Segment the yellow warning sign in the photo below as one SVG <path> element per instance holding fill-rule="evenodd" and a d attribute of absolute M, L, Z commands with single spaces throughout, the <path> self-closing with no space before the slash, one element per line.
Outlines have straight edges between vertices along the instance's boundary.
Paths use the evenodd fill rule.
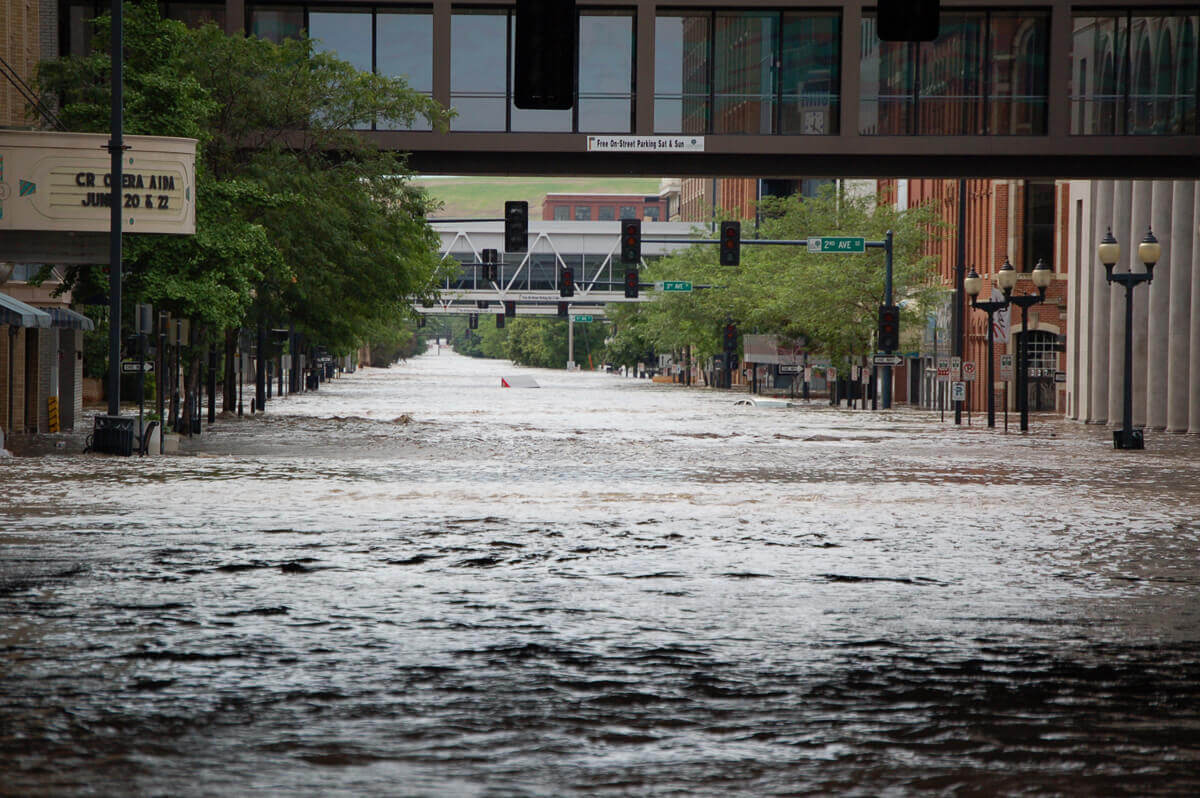
<path fill-rule="evenodd" d="M 56 433 L 60 431 L 59 403 L 57 397 L 52 396 L 48 398 L 48 431 L 52 433 Z"/>

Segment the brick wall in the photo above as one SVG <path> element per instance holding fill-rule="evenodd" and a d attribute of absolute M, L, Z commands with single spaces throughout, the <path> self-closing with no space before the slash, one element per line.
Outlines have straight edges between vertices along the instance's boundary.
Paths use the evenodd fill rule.
<path fill-rule="evenodd" d="M 42 0 L 0 0 L 0 55 L 25 83 L 31 84 L 35 66 L 40 55 L 41 39 L 39 23 Z M 0 125 L 12 127 L 28 127 L 32 124 L 26 114 L 26 102 L 16 86 L 5 79 L 0 79 Z"/>

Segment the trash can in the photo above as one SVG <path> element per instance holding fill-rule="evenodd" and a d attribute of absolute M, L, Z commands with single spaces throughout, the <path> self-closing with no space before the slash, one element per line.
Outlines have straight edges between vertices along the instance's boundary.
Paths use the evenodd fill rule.
<path fill-rule="evenodd" d="M 131 416 L 120 416 L 98 415 L 94 420 L 92 448 L 95 452 L 124 456 L 131 456 L 133 451 L 135 418 Z"/>

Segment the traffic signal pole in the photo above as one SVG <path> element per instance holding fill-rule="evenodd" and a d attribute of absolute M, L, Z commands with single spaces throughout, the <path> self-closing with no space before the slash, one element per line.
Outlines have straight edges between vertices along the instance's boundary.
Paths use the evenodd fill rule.
<path fill-rule="evenodd" d="M 893 231 L 887 230 L 884 241 L 885 259 L 885 291 L 884 302 L 889 308 L 893 304 Z M 892 405 L 892 381 L 893 371 L 891 365 L 884 365 L 883 370 L 881 392 L 883 409 L 890 409 Z"/>

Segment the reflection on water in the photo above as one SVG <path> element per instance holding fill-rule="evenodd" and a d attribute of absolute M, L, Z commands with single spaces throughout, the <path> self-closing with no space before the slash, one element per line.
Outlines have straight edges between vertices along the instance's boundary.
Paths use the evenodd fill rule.
<path fill-rule="evenodd" d="M 1192 794 L 1200 791 L 1199 443 L 1156 434 L 1142 453 L 1113 453 L 1105 430 L 1036 419 L 1030 436 L 941 424 L 927 414 L 735 407 L 732 396 L 588 373 L 534 372 L 540 390 L 500 389 L 509 364 L 471 361 L 443 351 L 388 370 L 367 370 L 271 405 L 268 417 L 220 422 L 183 456 L 137 460 L 76 456 L 23 457 L 0 464 L 5 494 L 0 505 L 0 794 L 651 795 L 959 793 Z"/>

